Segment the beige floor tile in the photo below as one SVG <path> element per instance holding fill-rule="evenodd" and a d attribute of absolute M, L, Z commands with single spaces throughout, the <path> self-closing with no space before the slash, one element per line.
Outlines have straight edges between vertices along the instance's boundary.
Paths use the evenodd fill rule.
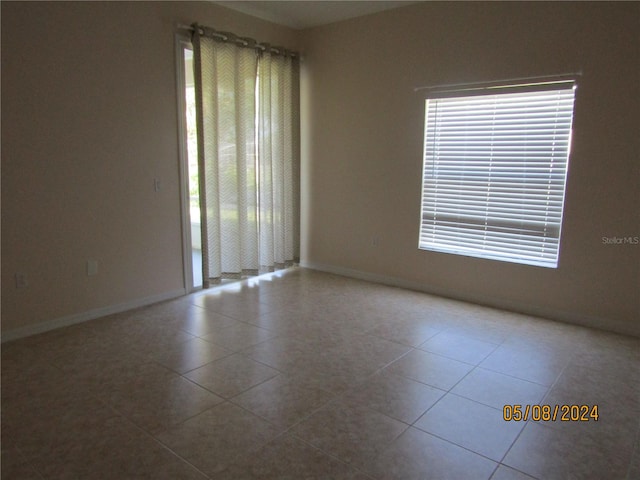
<path fill-rule="evenodd" d="M 501 410 L 504 405 L 523 405 L 527 404 L 534 405 L 539 404 L 549 388 L 544 386 L 481 368 L 476 368 L 452 389 L 452 393 Z"/>
<path fill-rule="evenodd" d="M 31 364 L 29 368 L 43 362 L 59 368 L 67 373 L 92 370 L 109 370 L 113 364 L 118 363 L 138 364 L 146 362 L 144 354 L 132 349 L 129 343 L 124 341 L 117 335 L 105 334 L 104 336 L 90 337 L 78 342 L 61 335 L 60 340 L 53 340 L 41 346 L 34 346 L 31 351 L 34 352 L 33 357 L 37 361 Z M 16 369 L 22 374 L 23 368 Z M 3 368 L 3 372 L 7 374 L 7 369 Z"/>
<path fill-rule="evenodd" d="M 4 480 L 43 480 L 43 478 L 32 465 L 28 462 L 16 448 L 9 450 L 2 450 L 0 460 L 2 469 L 1 472 L 1 478 Z"/>
<path fill-rule="evenodd" d="M 363 469 L 377 479 L 427 480 L 488 480 L 497 465 L 492 461 L 420 430 L 410 427 L 380 454 L 373 455 L 363 463 Z"/>
<path fill-rule="evenodd" d="M 254 453 L 248 458 L 242 462 L 232 466 L 216 478 L 222 480 L 236 480 L 240 479 L 263 480 L 297 480 L 301 479 L 336 480 L 366 480 L 371 478 L 350 466 L 322 452 L 318 449 L 294 437 L 285 434 L 277 438 Z"/>
<path fill-rule="evenodd" d="M 556 384 L 576 391 L 581 393 L 592 392 L 599 396 L 618 396 L 622 395 L 636 399 L 640 394 L 640 357 L 637 362 L 629 359 L 611 357 L 607 359 L 601 355 L 588 361 L 581 359 L 572 361 L 563 372 Z"/>
<path fill-rule="evenodd" d="M 388 368 L 389 372 L 404 376 L 435 387 L 444 390 L 449 390 L 470 372 L 474 367 L 471 365 L 430 353 L 419 350 L 414 350 L 392 364 Z"/>
<path fill-rule="evenodd" d="M 253 346 L 247 348 L 242 351 L 242 354 L 254 360 L 282 371 L 289 373 L 293 371 L 298 366 L 306 363 L 312 359 L 322 354 L 323 349 L 319 347 L 313 341 L 304 341 L 303 339 L 287 337 L 277 337 L 265 341 Z"/>
<path fill-rule="evenodd" d="M 196 415 L 213 406 L 222 402 L 222 398 L 178 375 L 149 376 L 139 377 L 120 384 L 104 394 L 102 398 L 107 404 L 149 433 L 155 434 Z"/>
<path fill-rule="evenodd" d="M 579 349 L 574 356 L 573 362 L 578 363 L 581 361 L 585 361 L 589 363 L 597 362 L 601 360 L 607 361 L 614 360 L 628 361 L 637 366 L 640 361 L 640 338 L 628 336 L 597 330 L 587 329 L 583 329 L 583 336 L 585 348 Z"/>
<path fill-rule="evenodd" d="M 46 397 L 53 399 L 61 396 L 67 398 L 71 392 L 76 391 L 79 386 L 79 382 L 54 365 L 42 362 L 35 362 L 27 367 L 18 369 L 9 366 L 5 360 L 5 356 L 3 354 L 2 365 L 2 387 L 1 391 L 2 407 L 13 406 L 20 407 L 20 410 L 26 410 L 37 404 L 47 403 Z M 88 396 L 87 392 L 79 392 L 77 396 Z"/>
<path fill-rule="evenodd" d="M 516 344 L 509 345 L 503 344 L 491 353 L 485 360 L 480 363 L 480 367 L 546 386 L 552 385 L 569 362 L 572 353 L 561 350 L 557 350 L 547 346 L 522 345 Z"/>
<path fill-rule="evenodd" d="M 627 480 L 640 479 L 640 427 L 636 436 L 636 440 L 633 454 L 632 455 L 632 459 L 630 463 L 627 478 Z"/>
<path fill-rule="evenodd" d="M 410 379 L 389 373 L 384 372 L 373 376 L 361 384 L 351 388 L 340 398 L 346 402 L 361 405 L 408 424 L 415 422 L 420 416 L 437 402 L 446 392 Z"/>
<path fill-rule="evenodd" d="M 380 322 L 375 326 L 365 330 L 368 334 L 377 336 L 384 339 L 415 347 L 420 345 L 441 331 L 441 330 L 430 325 L 426 322 L 422 322 L 418 320 L 402 319 L 393 319 Z"/>
<path fill-rule="evenodd" d="M 101 324 L 101 319 L 62 328 L 20 339 L 16 341 L 3 344 L 2 349 L 3 372 L 10 372 L 27 368 L 35 361 L 43 361 L 48 362 L 67 352 L 108 343 L 112 338 L 102 334 L 97 327 Z"/>
<path fill-rule="evenodd" d="M 377 369 L 385 366 L 408 353 L 411 349 L 409 346 L 370 335 L 357 335 L 353 337 L 347 338 L 345 342 L 332 349 L 327 350 L 327 355 L 330 355 L 347 359 L 360 360 Z"/>
<path fill-rule="evenodd" d="M 145 328 L 151 327 L 155 327 L 159 325 L 175 327 L 179 323 L 181 319 L 196 317 L 203 313 L 203 309 L 193 304 L 188 297 L 182 297 L 138 309 L 135 316 L 134 325 Z"/>
<path fill-rule="evenodd" d="M 416 422 L 414 426 L 420 429 L 499 462 L 504 456 L 524 426 L 524 422 L 504 422 L 502 410 L 495 409 L 452 394 L 447 394 Z"/>
<path fill-rule="evenodd" d="M 384 361 L 377 357 L 376 354 L 386 355 L 392 353 L 383 348 L 383 352 L 376 352 L 375 348 L 368 352 L 362 350 L 354 344 L 353 351 L 348 347 L 334 347 L 324 350 L 320 349 L 317 353 L 308 352 L 298 357 L 298 361 L 288 366 L 286 372 L 288 376 L 297 382 L 302 382 L 333 393 L 339 393 L 364 380 L 377 371 Z"/>
<path fill-rule="evenodd" d="M 440 299 L 427 295 L 425 300 L 416 303 L 404 308 L 404 318 L 410 321 L 419 323 L 420 325 L 433 328 L 439 331 L 444 331 L 453 328 L 457 328 L 460 324 L 462 317 L 450 307 L 450 302 L 459 303 L 450 300 Z"/>
<path fill-rule="evenodd" d="M 504 464 L 538 478 L 553 480 L 563 480 L 567 478 L 592 479 L 625 479 L 630 465 L 633 447 L 628 438 L 620 438 L 614 432 L 605 435 L 590 431 L 588 427 L 577 430 L 567 429 L 563 431 L 534 423 L 529 422 L 503 461 Z"/>
<path fill-rule="evenodd" d="M 472 338 L 476 340 L 496 344 L 501 344 L 506 341 L 517 332 L 517 326 L 504 317 L 504 312 L 498 313 L 494 310 L 476 306 L 467 305 L 461 308 L 452 325 L 446 330 L 450 333 Z"/>
<path fill-rule="evenodd" d="M 334 396 L 325 391 L 303 383 L 295 382 L 283 375 L 279 375 L 256 386 L 233 398 L 233 402 L 278 426 L 289 427 L 297 423 L 311 414 L 330 400 Z"/>
<path fill-rule="evenodd" d="M 164 376 L 172 376 L 173 372 L 152 360 L 149 356 L 126 355 L 120 356 L 103 355 L 82 361 L 83 357 L 77 357 L 71 362 L 63 364 L 61 370 L 71 379 L 83 389 L 95 395 L 101 395 L 115 386 L 132 381 L 138 378 Z"/>
<path fill-rule="evenodd" d="M 394 419 L 360 406 L 355 406 L 340 402 L 332 402 L 316 412 L 310 417 L 294 427 L 290 433 L 337 458 L 347 463 L 359 465 L 366 463 L 366 459 L 382 453 L 394 439 L 406 429 L 407 425 Z"/>
<path fill-rule="evenodd" d="M 280 429 L 239 407 L 226 402 L 212 408 L 157 436 L 159 440 L 171 450 L 211 477 L 217 478 L 241 458 L 248 454 L 252 454 L 281 433 Z"/>
<path fill-rule="evenodd" d="M 228 326 L 214 331 L 214 332 L 202 337 L 203 340 L 222 346 L 227 349 L 233 351 L 237 351 L 259 343 L 265 340 L 275 337 L 276 333 L 266 329 L 240 322 L 236 322 Z"/>
<path fill-rule="evenodd" d="M 300 324 L 280 331 L 281 336 L 296 339 L 304 343 L 306 347 L 321 354 L 330 349 L 334 350 L 346 355 L 347 351 L 344 347 L 347 345 L 353 345 L 362 336 L 343 324 L 339 324 L 333 320 L 327 320 L 327 323 L 317 322 L 309 322 Z"/>
<path fill-rule="evenodd" d="M 587 396 L 568 396 L 552 392 L 543 401 L 543 405 L 549 405 L 551 410 L 558 406 L 556 420 L 543 421 L 537 422 L 547 427 L 567 431 L 576 431 L 589 430 L 593 433 L 605 433 L 609 431 L 617 432 L 621 436 L 629 437 L 638 427 L 638 411 L 637 402 L 630 404 L 613 400 L 601 401 L 593 401 L 593 397 Z M 579 417 L 580 421 L 576 421 Z"/>
<path fill-rule="evenodd" d="M 228 289 L 212 294 L 205 292 L 193 298 L 194 304 L 203 308 L 208 311 L 225 315 L 237 320 L 249 322 L 259 316 L 272 310 L 274 308 L 260 302 L 258 298 L 250 293 L 237 292 Z"/>
<path fill-rule="evenodd" d="M 446 331 L 437 334 L 419 346 L 420 349 L 433 353 L 464 362 L 476 365 L 480 362 L 496 349 L 498 345 L 491 343 L 478 340 L 470 337 L 452 333 Z"/>
<path fill-rule="evenodd" d="M 570 364 L 563 372 L 559 379 L 544 398 L 543 403 L 554 406 L 560 405 L 560 413 L 555 422 L 543 422 L 548 426 L 559 428 L 570 428 L 574 429 L 583 427 L 574 423 L 561 420 L 563 412 L 566 418 L 571 418 L 571 409 L 577 416 L 579 407 L 581 414 L 589 406 L 587 417 L 592 425 L 591 429 L 603 429 L 616 430 L 621 433 L 637 427 L 640 414 L 640 377 L 636 366 L 628 362 L 620 362 L 614 365 L 604 364 L 600 359 L 588 365 L 583 364 L 577 365 Z M 593 407 L 597 407 L 598 419 L 597 424 L 593 423 Z"/>
<path fill-rule="evenodd" d="M 509 467 L 502 465 L 501 464 L 491 478 L 491 480 L 536 480 L 535 478 L 518 471 Z"/>
<path fill-rule="evenodd" d="M 531 317 L 524 315 L 517 316 L 521 321 L 519 327 L 514 331 L 514 335 L 509 339 L 508 343 L 519 344 L 526 346 L 538 346 L 542 345 L 567 352 L 574 351 L 578 351 L 584 348 L 588 339 L 587 329 L 577 326 L 553 321 L 536 317 Z"/>
<path fill-rule="evenodd" d="M 231 354 L 233 352 L 223 347 L 199 338 L 194 338 L 173 347 L 151 357 L 156 362 L 178 373 L 185 373 L 189 371 L 205 365 L 215 360 L 222 358 Z"/>
<path fill-rule="evenodd" d="M 201 337 L 228 326 L 235 324 L 238 321 L 227 316 L 214 312 L 208 311 L 200 307 L 193 307 L 199 309 L 187 316 L 177 318 L 173 322 L 174 326 L 192 335 Z"/>
<path fill-rule="evenodd" d="M 162 328 L 158 327 L 148 327 L 138 333 L 128 332 L 122 340 L 124 346 L 128 347 L 131 351 L 139 354 L 152 355 L 161 353 L 168 349 L 178 346 L 183 343 L 196 337 L 177 328 L 171 327 Z"/>
<path fill-rule="evenodd" d="M 295 268 L 2 344 L 1 352 L 1 394 L 2 479 L 203 479 L 390 479 L 521 480 L 532 479 L 640 479 L 640 339 L 565 324 L 301 268 Z M 599 405 L 598 422 L 503 422 L 501 408 L 505 405 Z"/>
<path fill-rule="evenodd" d="M 53 457 L 43 456 L 37 457 L 34 462 L 44 478 L 74 478 L 108 480 L 115 478 L 158 479 L 183 479 L 188 480 L 205 479 L 206 477 L 153 439 L 122 419 L 114 418 L 92 431 L 80 432 L 71 440 L 64 443 Z"/>
<path fill-rule="evenodd" d="M 276 332 L 279 334 L 285 334 L 297 328 L 302 328 L 309 319 L 301 314 L 299 310 L 292 306 L 288 306 L 275 310 L 271 310 L 261 315 L 255 317 L 247 321 L 247 323 Z"/>
<path fill-rule="evenodd" d="M 238 354 L 233 354 L 189 372 L 185 376 L 199 385 L 225 398 L 230 398 L 251 388 L 279 374 L 277 370 Z"/>
<path fill-rule="evenodd" d="M 48 461 L 53 461 L 65 452 L 72 445 L 90 440 L 102 430 L 114 422 L 121 422 L 120 416 L 102 402 L 94 398 L 77 398 L 71 392 L 65 399 L 58 395 L 47 397 L 50 403 L 40 402 L 32 402 L 29 410 L 23 412 L 17 416 L 19 425 L 13 424 L 13 418 L 7 423 L 3 406 L 3 423 L 2 427 L 3 447 L 12 446 L 18 448 L 29 462 L 34 462 L 36 458 Z"/>
<path fill-rule="evenodd" d="M 78 360 L 80 361 L 103 357 L 119 357 L 124 356 L 128 357 L 152 355 L 196 337 L 190 334 L 170 325 L 166 324 L 159 320 L 157 325 L 145 325 L 137 323 L 137 318 L 129 319 L 123 318 L 117 329 L 109 328 L 102 331 L 98 324 L 99 335 L 78 344 L 70 342 L 60 342 L 48 347 L 49 350 L 57 349 L 50 356 L 52 362 L 58 365 Z"/>

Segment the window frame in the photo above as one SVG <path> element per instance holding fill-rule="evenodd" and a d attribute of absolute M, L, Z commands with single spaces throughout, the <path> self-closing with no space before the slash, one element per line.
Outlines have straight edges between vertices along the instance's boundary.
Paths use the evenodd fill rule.
<path fill-rule="evenodd" d="M 549 268 L 558 268 L 560 253 L 560 244 L 572 135 L 577 81 L 575 77 L 525 83 L 509 82 L 486 84 L 457 85 L 451 88 L 439 88 L 429 89 L 424 99 L 425 103 L 423 133 L 422 180 L 420 218 L 418 249 L 425 250 Z M 494 115 L 492 127 L 478 127 L 474 124 L 488 123 L 477 121 L 482 110 L 476 105 L 495 104 L 502 108 L 507 108 L 500 104 L 517 99 L 536 98 L 544 98 L 552 94 L 556 94 L 563 99 L 562 109 L 558 105 L 555 117 L 549 113 L 545 126 L 541 127 L 537 125 L 533 128 L 550 128 L 551 121 L 557 121 L 561 117 L 561 133 L 556 135 L 562 140 L 561 148 L 566 148 L 566 154 L 561 156 L 552 150 L 551 156 L 546 159 L 546 163 L 538 161 L 537 165 L 549 165 L 549 178 L 556 174 L 554 168 L 559 167 L 563 173 L 559 183 L 556 178 L 552 191 L 555 197 L 551 203 L 548 199 L 546 208 L 531 207 L 526 201 L 533 202 L 536 193 L 517 194 L 506 189 L 503 197 L 496 201 L 496 194 L 490 192 L 491 181 L 498 176 L 491 173 L 478 174 L 477 186 L 473 186 L 470 195 L 468 185 L 461 179 L 459 190 L 455 191 L 455 181 L 429 180 L 437 177 L 446 170 L 440 163 L 439 159 L 442 154 L 449 176 L 456 166 L 462 171 L 469 156 L 476 155 L 474 168 L 481 172 L 483 168 L 491 172 L 493 157 L 494 139 L 491 139 L 491 155 L 482 157 L 482 150 L 487 147 L 475 145 L 480 154 L 475 150 L 470 150 L 460 154 L 460 158 L 451 157 L 452 147 L 462 145 L 455 135 L 466 139 L 469 132 L 478 135 L 496 131 L 499 139 L 506 125 L 512 127 L 505 116 Z M 528 131 L 528 110 L 523 113 L 515 113 L 516 117 L 524 119 L 526 125 L 514 124 L 515 140 L 509 141 L 518 147 L 510 146 L 503 151 L 517 156 L 510 160 L 500 159 L 503 175 L 507 165 L 512 165 L 515 171 L 510 173 L 513 183 L 517 184 L 516 177 L 521 176 L 521 185 L 513 189 L 521 188 L 523 193 L 526 189 L 527 181 L 536 176 L 531 174 L 527 177 L 519 170 L 527 170 L 519 164 L 526 165 L 529 158 L 527 154 L 528 137 L 522 133 Z M 524 227 L 514 228 L 515 215 L 507 211 L 516 204 L 516 199 L 528 207 L 522 207 L 523 212 L 530 213 L 536 210 L 544 211 L 546 216 L 555 208 L 553 223 L 549 223 L 558 233 L 543 231 L 541 241 Z M 474 225 L 469 219 L 482 220 L 481 214 L 472 214 L 467 210 L 461 213 L 460 207 L 478 207 L 483 205 L 482 201 L 469 201 L 469 197 L 480 198 L 483 190 L 487 190 L 483 201 L 487 211 L 484 217 L 484 226 Z M 465 112 L 473 110 L 469 117 L 471 126 L 449 128 L 455 124 L 449 122 L 460 119 L 452 106 L 457 104 L 458 111 Z M 443 206 L 443 211 L 451 213 L 456 205 L 456 201 L 461 202 L 457 205 L 458 217 L 466 220 L 456 222 L 439 220 L 437 216 L 446 217 L 437 211 L 438 205 Z M 498 220 L 508 217 L 502 233 L 497 225 L 496 214 L 487 213 L 492 209 L 497 208 L 508 213 L 498 215 Z M 435 121 L 442 122 L 452 133 L 433 134 Z M 450 109 L 443 108 L 444 113 L 440 114 L 444 119 L 438 117 L 429 107 L 449 104 Z M 540 256 L 536 257 L 530 247 L 535 244 L 541 245 Z M 496 139 L 495 144 L 497 152 L 508 143 Z M 446 185 L 445 194 L 438 194 L 438 185 Z M 554 110 L 550 99 L 546 110 Z M 470 243 L 482 237 L 478 246 Z M 551 246 L 553 250 L 544 251 L 547 246 Z M 444 153 L 437 154 L 439 147 Z M 522 153 L 515 148 L 524 148 Z M 562 157 L 562 164 L 556 161 Z M 515 158 L 524 153 L 521 159 Z M 521 246 L 518 252 L 517 245 Z"/>

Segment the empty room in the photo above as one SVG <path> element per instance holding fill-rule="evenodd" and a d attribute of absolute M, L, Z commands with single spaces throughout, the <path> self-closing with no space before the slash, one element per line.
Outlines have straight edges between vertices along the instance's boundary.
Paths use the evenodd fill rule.
<path fill-rule="evenodd" d="M 640 2 L 515 2 L 314 1 L 2 2 L 1 7 L 1 480 L 113 479 L 640 480 L 640 157 Z"/>

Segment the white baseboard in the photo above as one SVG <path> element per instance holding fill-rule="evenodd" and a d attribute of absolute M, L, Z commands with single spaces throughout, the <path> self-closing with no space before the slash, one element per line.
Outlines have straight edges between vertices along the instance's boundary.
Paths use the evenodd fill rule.
<path fill-rule="evenodd" d="M 88 311 L 70 315 L 7 331 L 2 333 L 1 338 L 2 343 L 60 328 L 95 319 L 105 316 L 130 310 L 186 295 L 186 289 L 180 289 L 138 299 L 128 302 L 99 308 Z"/>
<path fill-rule="evenodd" d="M 532 305 L 520 303 L 498 298 L 453 292 L 437 287 L 396 277 L 383 275 L 336 266 L 301 261 L 300 266 L 306 268 L 391 286 L 427 293 L 443 297 L 524 314 L 607 331 L 640 337 L 640 324 L 631 325 L 627 323 L 600 317 L 590 316 L 572 312 L 563 311 Z"/>

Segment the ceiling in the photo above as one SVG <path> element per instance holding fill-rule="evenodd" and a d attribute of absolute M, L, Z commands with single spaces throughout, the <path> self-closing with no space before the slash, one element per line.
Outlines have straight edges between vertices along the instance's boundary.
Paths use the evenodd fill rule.
<path fill-rule="evenodd" d="M 297 29 L 303 29 L 327 24 L 374 13 L 415 3 L 416 1 L 391 0 L 383 1 L 352 0 L 348 1 L 334 1 L 330 0 L 320 1 L 252 1 L 236 0 L 234 1 L 216 1 L 216 3 L 228 8 L 275 23 Z"/>

